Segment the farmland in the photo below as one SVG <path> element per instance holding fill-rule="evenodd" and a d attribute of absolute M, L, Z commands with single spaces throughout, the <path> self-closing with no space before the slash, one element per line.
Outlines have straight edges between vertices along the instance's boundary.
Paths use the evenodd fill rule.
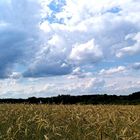
<path fill-rule="evenodd" d="M 0 104 L 0 140 L 140 140 L 140 105 L 134 105 L 136 106 L 130 105 L 44 105 L 16 104 Z"/>

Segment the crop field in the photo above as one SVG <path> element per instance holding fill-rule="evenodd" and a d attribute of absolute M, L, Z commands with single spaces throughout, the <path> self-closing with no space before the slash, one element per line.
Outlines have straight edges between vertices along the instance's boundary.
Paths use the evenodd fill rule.
<path fill-rule="evenodd" d="M 0 140 L 140 140 L 140 105 L 134 106 L 127 105 L 123 106 L 115 105 L 35 105 L 13 104 L 0 104 Z"/>

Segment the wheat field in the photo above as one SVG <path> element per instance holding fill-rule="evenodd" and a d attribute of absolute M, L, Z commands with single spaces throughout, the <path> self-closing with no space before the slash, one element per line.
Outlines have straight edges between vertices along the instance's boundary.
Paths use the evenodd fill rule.
<path fill-rule="evenodd" d="M 13 104 L 0 104 L 0 140 L 140 140 L 140 105 L 135 106 L 129 105 L 124 106 L 114 105 L 73 105 L 35 105 Z"/>

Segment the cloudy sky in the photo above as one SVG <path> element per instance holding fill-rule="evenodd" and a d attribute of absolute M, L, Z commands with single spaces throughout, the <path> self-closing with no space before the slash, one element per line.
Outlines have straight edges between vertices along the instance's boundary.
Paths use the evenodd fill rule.
<path fill-rule="evenodd" d="M 26 98 L 30 96 L 54 96 L 60 94 L 70 94 L 74 95 L 83 94 L 94 94 L 98 93 L 119 94 L 129 94 L 132 92 L 140 90 L 140 0 L 0 0 L 0 98 L 7 98 L 11 97 L 16 98 Z"/>

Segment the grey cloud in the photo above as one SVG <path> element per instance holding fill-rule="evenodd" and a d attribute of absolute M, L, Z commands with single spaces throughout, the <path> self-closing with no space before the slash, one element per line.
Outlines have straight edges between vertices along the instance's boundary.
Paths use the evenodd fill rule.
<path fill-rule="evenodd" d="M 140 70 L 140 63 L 138 62 L 134 64 L 133 63 L 132 68 L 136 70 Z"/>
<path fill-rule="evenodd" d="M 40 77 L 51 76 L 64 75 L 68 74 L 72 72 L 72 67 L 69 65 L 63 65 L 63 63 L 59 62 L 52 62 L 48 64 L 46 63 L 40 63 L 30 68 L 25 72 L 23 74 L 24 77 Z"/>
<path fill-rule="evenodd" d="M 39 44 L 39 31 L 37 25 L 40 21 L 37 13 L 39 8 L 37 2 L 33 1 L 23 0 L 12 0 L 10 1 L 1 1 L 0 4 L 0 11 L 1 9 L 0 16 L 0 78 L 7 78 L 11 75 L 14 70 L 15 63 L 16 64 L 27 64 L 32 58 L 37 49 L 36 48 Z"/>

